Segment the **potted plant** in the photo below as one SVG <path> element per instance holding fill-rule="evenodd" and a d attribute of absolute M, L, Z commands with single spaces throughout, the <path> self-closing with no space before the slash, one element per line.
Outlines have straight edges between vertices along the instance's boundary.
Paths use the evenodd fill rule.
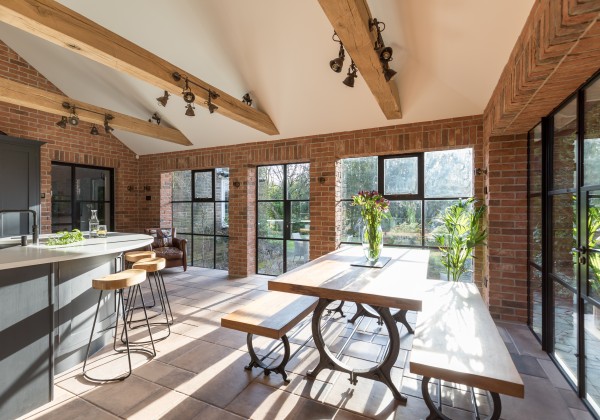
<path fill-rule="evenodd" d="M 382 217 L 386 217 L 389 210 L 389 201 L 376 191 L 358 191 L 360 192 L 352 197 L 352 205 L 361 207 L 361 214 L 363 221 L 363 226 L 361 234 L 361 239 L 366 259 L 371 263 L 377 262 L 380 256 L 383 245 L 383 232 L 381 226 Z"/>
<path fill-rule="evenodd" d="M 436 219 L 441 225 L 439 229 L 434 234 L 434 238 L 442 254 L 442 263 L 447 270 L 448 280 L 458 281 L 463 274 L 467 271 L 466 263 L 468 258 L 472 256 L 472 252 L 475 247 L 483 243 L 487 236 L 487 232 L 482 225 L 482 219 L 486 209 L 485 205 L 476 206 L 477 202 L 473 197 L 465 200 L 461 200 L 445 209 L 445 211 Z"/>

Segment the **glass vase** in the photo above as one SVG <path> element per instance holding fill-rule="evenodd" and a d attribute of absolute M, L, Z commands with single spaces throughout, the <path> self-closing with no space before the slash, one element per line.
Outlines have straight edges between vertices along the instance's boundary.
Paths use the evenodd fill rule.
<path fill-rule="evenodd" d="M 380 224 L 372 225 L 366 224 L 368 225 L 363 226 L 361 235 L 363 251 L 367 260 L 371 263 L 376 263 L 380 257 L 383 246 L 383 232 Z"/>
<path fill-rule="evenodd" d="M 97 210 L 91 210 L 91 217 L 89 221 L 89 232 L 90 238 L 94 238 L 98 237 L 98 233 L 99 221 L 97 214 Z"/>

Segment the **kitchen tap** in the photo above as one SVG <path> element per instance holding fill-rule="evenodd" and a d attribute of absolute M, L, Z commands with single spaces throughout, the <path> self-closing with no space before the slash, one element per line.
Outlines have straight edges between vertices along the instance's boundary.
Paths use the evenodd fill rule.
<path fill-rule="evenodd" d="M 31 213 L 33 216 L 32 232 L 33 240 L 33 244 L 38 245 L 39 243 L 39 228 L 37 224 L 36 225 L 37 219 L 37 215 L 36 211 L 26 209 L 28 210 L 0 210 L 0 215 L 4 213 Z"/>

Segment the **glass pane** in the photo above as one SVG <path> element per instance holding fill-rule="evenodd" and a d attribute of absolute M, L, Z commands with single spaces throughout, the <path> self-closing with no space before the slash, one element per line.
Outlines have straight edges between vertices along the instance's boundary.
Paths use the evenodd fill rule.
<path fill-rule="evenodd" d="M 541 266 L 542 262 L 541 251 L 542 253 L 542 226 L 541 203 L 541 197 L 538 196 L 529 198 L 529 249 L 530 261 Z"/>
<path fill-rule="evenodd" d="M 52 172 L 51 176 L 52 180 L 51 182 L 52 186 L 52 201 L 70 201 L 71 199 L 72 184 L 71 173 L 71 166 L 56 165 L 52 165 Z"/>
<path fill-rule="evenodd" d="M 259 239 L 257 253 L 258 253 L 257 270 L 257 274 L 263 274 L 278 275 L 283 273 L 283 240 Z"/>
<path fill-rule="evenodd" d="M 75 222 L 75 227 L 83 231 L 89 230 L 89 220 L 91 216 L 91 210 L 97 210 L 97 214 L 100 224 L 105 224 L 110 227 L 112 222 L 110 216 L 110 203 L 84 202 L 75 202 L 77 214 Z"/>
<path fill-rule="evenodd" d="M 309 241 L 293 241 L 287 240 L 287 272 L 309 261 Z"/>
<path fill-rule="evenodd" d="M 600 117 L 600 80 L 597 80 L 585 90 L 584 125 L 585 123 L 584 134 L 584 185 L 600 185 Z"/>
<path fill-rule="evenodd" d="M 227 236 L 229 227 L 229 202 L 216 202 L 215 205 L 215 211 L 216 215 L 215 222 L 215 235 L 223 235 Z"/>
<path fill-rule="evenodd" d="M 173 174 L 173 192 L 172 201 L 190 201 L 192 192 L 191 171 L 174 171 Z"/>
<path fill-rule="evenodd" d="M 307 163 L 303 164 L 287 164 L 287 198 L 290 200 L 308 200 L 310 195 L 310 164 Z"/>
<path fill-rule="evenodd" d="M 532 317 L 531 326 L 534 332 L 540 337 L 542 336 L 542 278 L 541 271 L 531 266 L 529 270 L 530 274 L 530 312 Z"/>
<path fill-rule="evenodd" d="M 410 245 L 421 246 L 422 214 L 422 201 L 391 201 L 389 214 L 390 218 L 382 220 L 382 228 L 384 232 L 384 244 L 397 245 Z"/>
<path fill-rule="evenodd" d="M 258 210 L 258 236 L 262 237 L 283 238 L 283 202 L 257 202 Z"/>
<path fill-rule="evenodd" d="M 172 214 L 173 223 L 173 227 L 176 228 L 178 233 L 191 233 L 192 231 L 191 220 L 192 222 L 192 207 L 191 203 L 173 203 Z"/>
<path fill-rule="evenodd" d="M 427 200 L 425 203 L 425 246 L 438 246 L 433 236 L 442 227 L 442 223 L 436 219 L 441 216 L 445 209 L 455 203 L 456 203 L 456 200 Z"/>
<path fill-rule="evenodd" d="M 193 205 L 194 212 L 193 217 L 193 234 L 214 234 L 214 203 L 195 202 Z"/>
<path fill-rule="evenodd" d="M 258 200 L 281 200 L 284 198 L 283 193 L 284 165 L 275 165 L 273 166 L 264 166 L 258 167 Z"/>
<path fill-rule="evenodd" d="M 90 168 L 75 167 L 75 195 L 77 200 L 86 201 L 106 201 L 110 199 L 110 172 L 106 170 Z"/>
<path fill-rule="evenodd" d="M 290 202 L 291 218 L 291 239 L 297 239 L 302 238 L 307 239 L 309 238 L 310 230 L 310 216 L 309 201 L 302 201 L 300 202 Z"/>
<path fill-rule="evenodd" d="M 341 199 L 349 199 L 362 190 L 378 190 L 378 158 L 374 156 L 372 157 L 352 158 L 340 160 L 341 182 Z"/>
<path fill-rule="evenodd" d="M 216 174 L 215 187 L 215 201 L 229 201 L 229 168 L 218 168 L 214 170 Z"/>
<path fill-rule="evenodd" d="M 341 218 L 340 222 L 341 226 L 341 241 L 345 242 L 360 243 L 360 230 L 362 225 L 362 221 L 359 207 L 351 205 L 351 202 L 347 201 L 343 201 L 339 203 L 341 212 Z"/>
<path fill-rule="evenodd" d="M 384 160 L 384 195 L 393 195 L 414 194 L 418 193 L 418 157 L 410 157 L 408 158 L 390 158 Z"/>
<path fill-rule="evenodd" d="M 425 197 L 430 198 L 453 197 L 467 198 L 473 196 L 473 167 L 472 148 L 432 152 L 424 152 L 424 167 Z"/>
<path fill-rule="evenodd" d="M 554 321 L 555 325 L 554 344 L 554 353 L 558 360 L 575 384 L 577 384 L 577 311 L 576 296 L 569 290 L 557 282 L 554 282 Z"/>
<path fill-rule="evenodd" d="M 52 205 L 52 231 L 55 232 L 65 230 L 72 230 L 72 205 L 70 201 L 57 202 L 53 200 Z"/>
<path fill-rule="evenodd" d="M 213 199 L 213 171 L 202 171 L 200 172 L 194 172 L 194 195 L 195 199 Z"/>
<path fill-rule="evenodd" d="M 574 223 L 575 218 L 576 204 L 572 194 L 560 194 L 552 197 L 552 271 L 566 283 L 576 288 L 576 282 L 577 268 L 575 258 L 571 249 L 577 247 Z"/>
<path fill-rule="evenodd" d="M 590 285 L 590 289 L 588 293 L 600 302 L 600 198 L 596 196 L 597 197 L 588 199 L 587 246 L 589 250 L 588 255 L 588 280 Z"/>
<path fill-rule="evenodd" d="M 214 268 L 214 237 L 210 236 L 209 237 L 201 236 L 193 236 L 193 256 L 194 266 L 199 267 Z"/>
<path fill-rule="evenodd" d="M 216 246 L 215 253 L 216 261 L 215 269 L 228 270 L 229 266 L 228 264 L 229 260 L 228 251 L 228 238 L 224 237 L 215 237 Z"/>
<path fill-rule="evenodd" d="M 552 184 L 552 189 L 555 190 L 574 188 L 576 180 L 576 151 L 577 129 L 576 100 L 572 100 L 554 115 L 554 132 L 553 155 Z"/>
<path fill-rule="evenodd" d="M 585 378 L 587 399 L 591 401 L 596 407 L 600 407 L 600 308 L 594 305 L 587 303 L 585 309 L 585 326 L 584 333 L 586 361 Z"/>
<path fill-rule="evenodd" d="M 541 181 L 542 171 L 542 142 L 541 123 L 531 131 L 529 135 L 529 190 L 530 194 L 541 193 L 541 189 L 542 185 Z"/>

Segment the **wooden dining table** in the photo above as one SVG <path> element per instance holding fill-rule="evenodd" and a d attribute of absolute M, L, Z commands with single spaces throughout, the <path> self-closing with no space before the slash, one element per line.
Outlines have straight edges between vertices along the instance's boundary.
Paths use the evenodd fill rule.
<path fill-rule="evenodd" d="M 318 297 L 319 301 L 314 311 L 312 319 L 312 332 L 314 341 L 319 354 L 319 361 L 316 367 L 307 373 L 308 378 L 314 379 L 324 368 L 349 373 L 351 384 L 356 384 L 358 376 L 382 382 L 387 385 L 396 400 L 406 404 L 406 398 L 393 383 L 391 377 L 391 370 L 398 357 L 400 346 L 400 337 L 397 325 L 398 318 L 393 316 L 390 309 L 397 308 L 405 312 L 409 310 L 418 311 L 422 310 L 422 298 L 424 294 L 423 280 L 427 277 L 428 250 L 399 248 L 384 248 L 382 256 L 391 258 L 382 268 L 377 268 L 351 265 L 364 259 L 362 248 L 357 246 L 348 246 L 325 255 L 269 281 L 268 288 L 271 290 Z M 333 301 L 347 301 L 362 305 L 369 305 L 377 314 L 387 329 L 389 337 L 389 344 L 382 360 L 368 369 L 357 369 L 338 359 L 330 350 L 324 340 L 321 328 L 321 319 Z"/>

